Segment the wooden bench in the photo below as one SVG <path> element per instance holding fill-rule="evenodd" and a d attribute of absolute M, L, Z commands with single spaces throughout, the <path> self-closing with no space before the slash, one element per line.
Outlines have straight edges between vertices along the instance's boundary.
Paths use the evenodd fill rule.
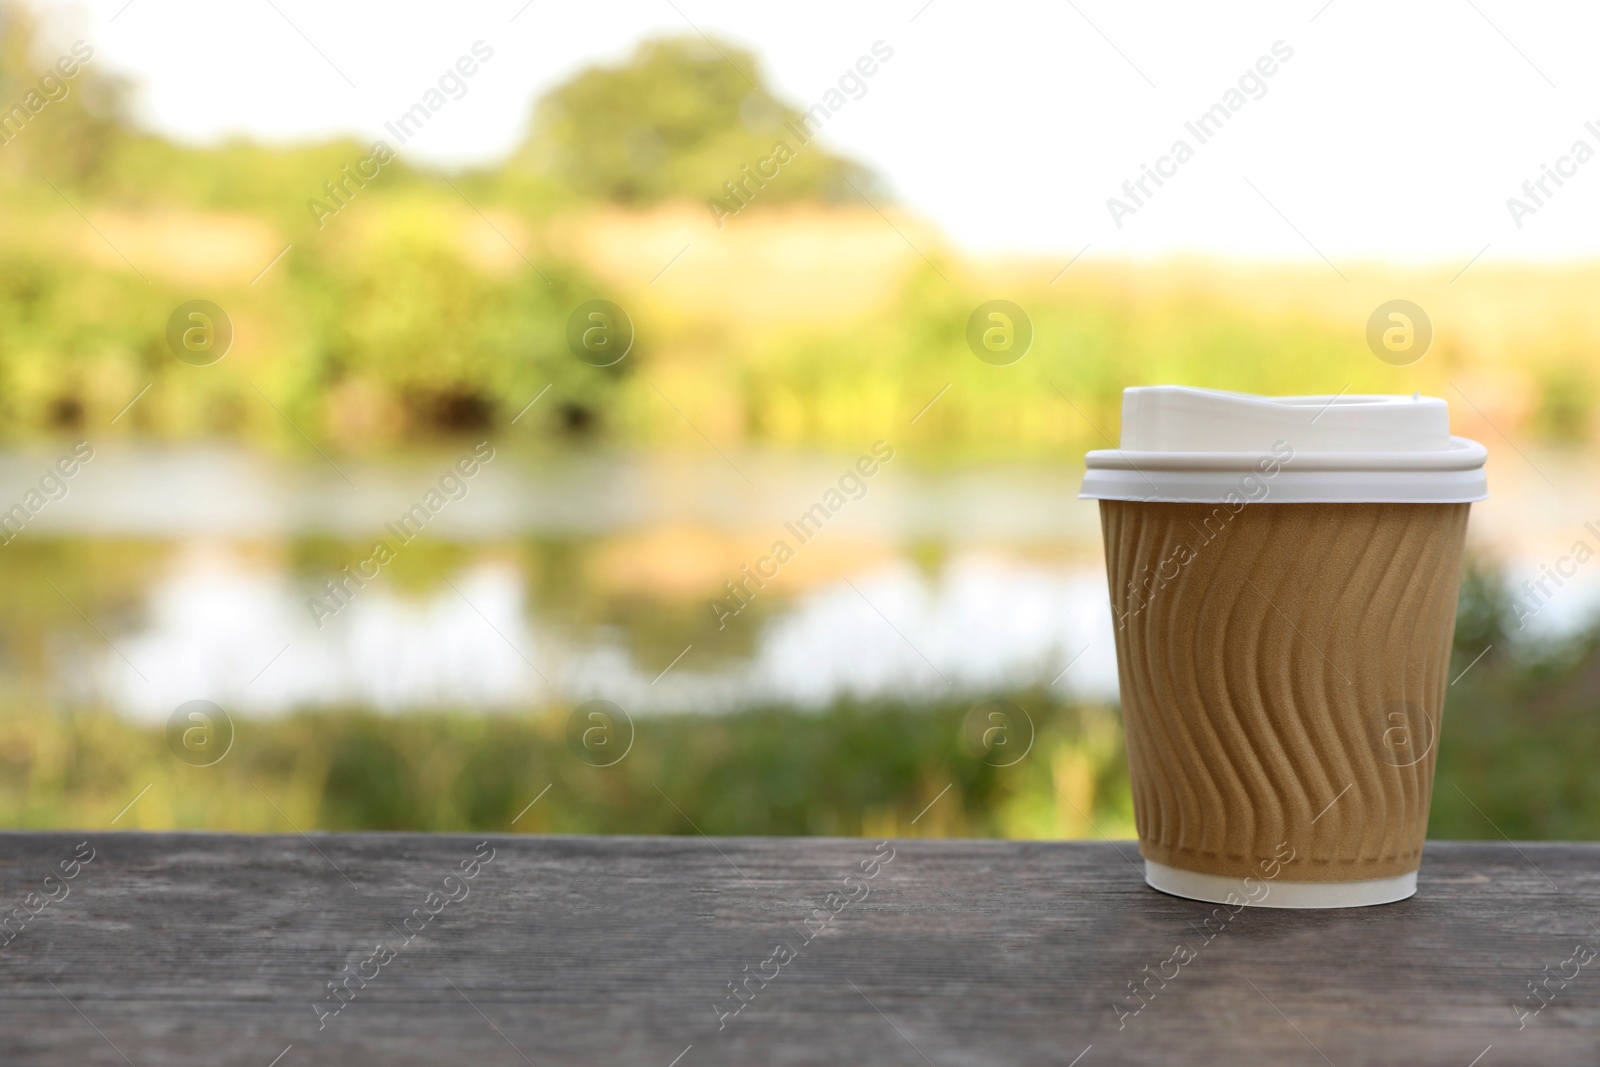
<path fill-rule="evenodd" d="M 1225 909 L 1164 896 L 1143 885 L 1133 842 L 573 837 L 335 834 L 264 836 L 90 832 L 0 834 L 0 874 L 10 938 L 0 952 L 0 1064 L 53 1065 L 532 1065 L 875 1064 L 1438 1064 L 1452 1067 L 1600 1063 L 1600 958 L 1583 959 L 1600 946 L 1600 844 L 1431 842 L 1416 899 L 1394 905 L 1324 913 Z"/>

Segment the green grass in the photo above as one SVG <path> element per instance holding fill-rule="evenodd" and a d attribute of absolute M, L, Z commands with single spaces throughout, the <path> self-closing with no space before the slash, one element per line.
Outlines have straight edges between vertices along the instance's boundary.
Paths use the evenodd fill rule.
<path fill-rule="evenodd" d="M 233 748 L 213 767 L 190 767 L 171 754 L 164 731 L 99 714 L 13 718 L 0 732 L 0 825 L 33 828 L 106 825 L 148 783 L 152 787 L 116 825 L 123 827 L 280 831 L 291 829 L 455 831 L 478 830 L 573 833 L 816 835 L 1093 836 L 1095 826 L 1114 836 L 1131 835 L 1132 825 L 1119 725 L 1109 708 L 1050 706 L 1036 694 L 1018 695 L 1035 732 L 1026 756 L 1003 768 L 1028 743 L 1022 717 L 1005 760 L 979 752 L 967 739 L 968 705 L 841 704 L 819 714 L 769 709 L 722 717 L 672 716 L 637 721 L 631 749 L 611 766 L 568 741 L 570 712 L 506 716 L 437 713 L 394 718 L 353 711 L 306 713 L 271 721 L 238 721 Z"/>

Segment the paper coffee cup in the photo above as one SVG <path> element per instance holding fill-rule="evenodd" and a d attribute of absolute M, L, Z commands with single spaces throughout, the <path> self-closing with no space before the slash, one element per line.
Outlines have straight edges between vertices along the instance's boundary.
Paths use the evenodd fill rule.
<path fill-rule="evenodd" d="M 1147 883 L 1174 895 L 1233 905 L 1314 908 L 1386 903 L 1413 895 L 1424 839 L 1450 654 L 1469 503 L 1486 498 L 1483 446 L 1449 434 L 1446 401 L 1415 396 L 1266 397 L 1164 386 L 1125 390 L 1121 448 L 1089 453 L 1082 497 L 1100 500 L 1133 796 Z"/>

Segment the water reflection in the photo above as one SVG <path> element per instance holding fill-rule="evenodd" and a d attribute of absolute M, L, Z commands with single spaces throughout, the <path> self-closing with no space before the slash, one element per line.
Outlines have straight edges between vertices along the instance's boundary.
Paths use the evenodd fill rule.
<path fill-rule="evenodd" d="M 1061 570 L 977 552 L 957 554 L 932 575 L 904 559 L 790 596 L 775 596 L 764 617 L 731 619 L 728 629 L 749 626 L 748 653 L 729 656 L 710 627 L 669 659 L 649 661 L 616 625 L 581 629 L 541 615 L 524 568 L 504 559 L 481 559 L 447 576 L 437 588 L 413 597 L 372 583 L 318 631 L 303 604 L 310 590 L 284 569 L 256 566 L 223 543 L 187 544 L 148 590 L 144 619 L 82 662 L 82 647 L 55 663 L 58 685 L 78 701 L 103 702 L 140 718 L 163 719 L 175 705 L 200 694 L 245 714 L 275 714 L 306 706 L 364 706 L 392 712 L 428 707 L 502 709 L 604 698 L 637 713 L 732 710 L 766 702 L 818 707 L 840 698 L 994 691 L 1054 682 L 1060 692 L 1105 697 L 1115 692 L 1115 667 L 1102 576 L 1088 568 Z"/>
<path fill-rule="evenodd" d="M 219 449 L 123 450 L 106 446 L 61 499 L 0 552 L 0 590 L 11 609 L 0 621 L 0 688 L 14 704 L 105 707 L 156 721 L 187 700 L 211 699 L 242 715 L 277 715 L 296 708 L 367 707 L 394 713 L 428 707 L 501 711 L 606 698 L 637 714 L 734 710 L 766 702 L 818 707 L 843 697 L 974 695 L 1039 684 L 1065 696 L 1111 699 L 1117 690 L 1114 651 L 1094 507 L 1075 500 L 1079 471 L 1059 465 L 1002 463 L 935 472 L 898 460 L 740 612 L 720 626 L 709 604 L 839 472 L 838 457 L 740 456 L 739 465 L 758 489 L 736 480 L 716 455 L 554 456 L 502 454 L 435 523 L 319 627 L 306 602 L 346 565 L 367 555 L 384 516 L 399 513 L 455 454 L 368 463 L 340 461 L 357 489 L 323 468 Z M 1513 590 L 1588 534 L 1581 494 L 1561 494 L 1490 459 L 1495 498 L 1473 510 L 1474 544 L 1508 565 Z M 1600 562 L 1576 571 L 1529 624 L 1529 637 L 1549 637 L 1587 625 L 1600 601 Z M 1586 483 L 1593 462 L 1581 456 L 1539 456 L 1539 465 L 1559 482 Z M 0 484 L 34 476 L 36 457 L 0 456 Z"/>

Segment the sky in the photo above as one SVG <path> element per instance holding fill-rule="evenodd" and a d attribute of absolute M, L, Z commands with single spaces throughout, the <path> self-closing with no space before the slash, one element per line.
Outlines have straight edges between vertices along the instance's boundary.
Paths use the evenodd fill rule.
<path fill-rule="evenodd" d="M 652 35 L 705 34 L 755 51 L 765 76 L 788 101 L 809 108 L 879 41 L 894 53 L 827 125 L 826 143 L 878 170 L 901 208 L 930 220 L 952 243 L 971 254 L 1141 259 L 1185 255 L 1352 264 L 1373 261 L 1460 267 L 1472 262 L 1586 259 L 1600 255 L 1600 157 L 1600 126 L 1600 72 L 1588 54 L 1600 26 L 1600 9 L 1576 4 L 1518 5 L 1505 0 L 1426 0 L 1401 5 L 1355 0 L 1217 5 L 930 0 L 782 5 L 690 0 L 558 4 L 548 0 L 359 3 L 316 0 L 75 0 L 43 5 L 97 50 L 93 62 L 132 77 L 143 122 L 180 140 L 203 143 L 240 135 L 283 144 L 345 134 L 376 138 L 478 40 L 493 50 L 462 97 L 405 147 L 411 162 L 459 167 L 496 161 L 522 139 L 533 99 L 589 64 L 617 62 Z M 1227 117 L 1199 135 L 1185 126 L 1220 103 Z M 1168 174 L 1134 189 L 1146 166 Z"/>

